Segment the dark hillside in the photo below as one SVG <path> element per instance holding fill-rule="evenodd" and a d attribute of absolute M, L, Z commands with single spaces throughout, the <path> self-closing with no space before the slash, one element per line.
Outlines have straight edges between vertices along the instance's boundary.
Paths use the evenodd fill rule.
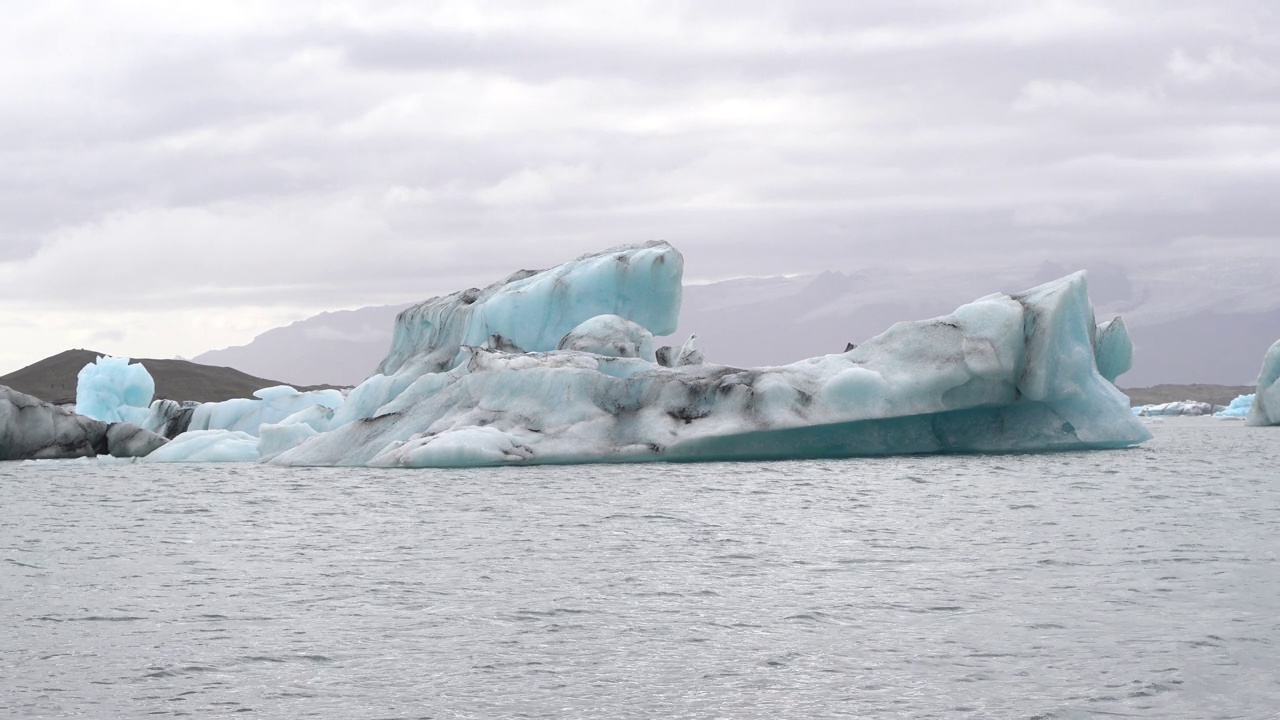
<path fill-rule="evenodd" d="M 141 363 L 156 381 L 156 397 L 180 401 L 214 402 L 240 397 L 247 398 L 257 389 L 290 383 L 256 377 L 232 368 L 209 366 L 181 360 L 134 359 L 133 363 Z M 104 354 L 82 349 L 62 352 L 4 376 L 0 376 L 0 384 L 55 404 L 74 403 L 78 373 L 87 364 Z M 299 390 L 320 389 L 327 386 L 295 386 Z"/>
<path fill-rule="evenodd" d="M 1132 406 L 1136 406 L 1193 400 L 1218 405 L 1227 405 L 1239 395 L 1254 393 L 1256 388 L 1247 386 L 1229 386 L 1205 384 L 1192 384 L 1188 385 L 1158 385 L 1146 388 L 1121 389 L 1130 398 Z"/>

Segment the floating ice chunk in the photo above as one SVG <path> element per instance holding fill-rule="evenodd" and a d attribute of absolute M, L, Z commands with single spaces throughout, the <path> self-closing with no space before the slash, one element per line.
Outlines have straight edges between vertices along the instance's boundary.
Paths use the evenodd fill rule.
<path fill-rule="evenodd" d="M 340 391 L 334 389 L 304 392 L 300 392 L 289 386 L 276 386 L 255 391 L 255 399 L 239 398 L 213 403 L 205 403 L 195 408 L 188 426 L 188 430 L 206 430 L 217 429 L 241 431 L 256 437 L 260 425 L 280 423 L 290 416 L 320 405 L 326 410 L 320 412 L 331 412 L 344 404 L 344 397 Z"/>
<path fill-rule="evenodd" d="M 1131 369 L 1133 360 L 1133 345 L 1123 318 L 1117 317 L 1112 320 L 1097 325 L 1095 354 L 1098 374 L 1114 384 L 1118 377 Z"/>
<path fill-rule="evenodd" d="M 653 335 L 643 327 L 619 315 L 598 315 L 581 323 L 563 337 L 557 345 L 557 349 L 587 352 L 610 357 L 642 358 L 651 362 L 656 362 L 653 346 Z"/>
<path fill-rule="evenodd" d="M 1265 355 L 1257 383 L 1257 387 L 1253 403 L 1248 416 L 1247 424 L 1253 426 L 1265 426 L 1280 425 L 1280 340 L 1273 344 Z"/>
<path fill-rule="evenodd" d="M 148 408 L 155 391 L 155 383 L 146 368 L 139 363 L 130 364 L 129 358 L 102 356 L 92 363 L 87 364 L 78 372 L 75 410 L 77 414 L 111 423 L 125 421 L 143 425 L 149 414 Z"/>
<path fill-rule="evenodd" d="M 705 364 L 667 365 L 577 351 L 515 352 L 424 342 L 397 341 L 381 373 L 353 391 L 327 431 L 275 457 L 278 464 L 436 466 L 617 461 L 763 459 L 930 452 L 1019 451 L 1123 447 L 1146 441 L 1151 435 L 1129 411 L 1127 399 L 1097 371 L 1094 343 L 1097 334 L 1082 272 L 1014 296 L 992 295 L 934 320 L 903 323 L 849 351 L 778 367 L 747 369 Z M 396 335 L 458 339 L 472 318 L 455 304 L 452 313 L 431 314 L 432 329 L 413 331 L 412 313 L 399 319 Z M 575 276 L 558 270 L 553 275 L 572 288 Z M 610 253 L 648 252 L 650 247 Z M 691 341 L 679 355 L 692 355 Z"/>
<path fill-rule="evenodd" d="M 149 455 L 145 458 L 145 462 L 252 462 L 258 460 L 258 438 L 245 432 L 228 430 L 198 430 L 183 433 Z"/>
<path fill-rule="evenodd" d="M 1134 415 L 1145 417 L 1155 417 L 1186 416 L 1197 417 L 1213 415 L 1223 407 L 1200 401 L 1186 400 L 1173 402 L 1138 406 L 1133 408 Z"/>
<path fill-rule="evenodd" d="M 1253 405 L 1255 394 L 1248 394 L 1238 396 L 1226 407 L 1214 413 L 1214 417 L 1227 418 L 1235 418 L 1242 419 L 1247 418 Z"/>

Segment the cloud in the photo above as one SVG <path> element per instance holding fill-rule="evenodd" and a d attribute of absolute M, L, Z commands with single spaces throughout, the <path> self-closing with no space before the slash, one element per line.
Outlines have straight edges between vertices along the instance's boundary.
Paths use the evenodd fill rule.
<path fill-rule="evenodd" d="M 94 8 L 56 2 L 8 4 L 0 16 L 0 305 L 57 320 L 65 345 L 82 321 L 98 327 L 127 327 L 103 318 L 138 312 L 128 338 L 163 357 L 246 341 L 255 327 L 319 310 L 412 300 L 494 280 L 519 267 L 543 267 L 606 245 L 663 238 L 685 251 L 691 276 L 702 279 L 930 262 L 974 273 L 994 263 L 1105 255 L 1121 265 L 1174 249 L 1191 236 L 1229 255 L 1275 240 L 1280 57 L 1264 7 L 1250 2 L 904 2 L 661 0 L 606 5 L 586 0 L 540 3 L 489 0 L 373 3 L 233 2 L 196 5 L 137 1 Z M 207 331 L 168 348 L 173 329 L 144 320 L 149 307 L 203 314 Z M 14 344 L 35 342 L 14 324 Z"/>

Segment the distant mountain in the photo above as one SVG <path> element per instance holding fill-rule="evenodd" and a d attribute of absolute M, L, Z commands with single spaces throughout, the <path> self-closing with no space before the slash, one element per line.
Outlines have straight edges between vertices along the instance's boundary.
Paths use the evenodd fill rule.
<path fill-rule="evenodd" d="M 862 343 L 899 321 L 923 319 L 945 314 L 962 304 L 993 292 L 1015 293 L 1068 273 L 1073 269 L 1047 264 L 1041 267 L 949 276 L 938 272 L 828 272 L 817 275 L 734 280 L 686 287 L 679 329 L 669 342 L 680 342 L 694 331 L 709 361 L 745 366 L 785 364 L 817 355 L 843 351 L 848 343 Z M 1122 314 L 1135 344 L 1135 367 L 1121 378 L 1121 385 L 1140 387 L 1169 383 L 1205 383 L 1235 386 L 1255 382 L 1264 353 L 1280 336 L 1280 263 L 1259 261 L 1245 284 L 1232 268 L 1217 268 L 1210 262 L 1201 266 L 1130 271 L 1105 265 L 1089 269 L 1090 290 L 1099 322 Z"/>
<path fill-rule="evenodd" d="M 254 391 L 262 388 L 290 383 L 256 377 L 229 367 L 214 367 L 181 360 L 134 359 L 132 363 L 141 363 L 156 382 L 156 397 L 181 401 L 211 402 L 237 398 L 250 398 Z M 77 375 L 84 366 L 105 354 L 83 349 L 62 352 L 4 376 L 0 376 L 0 384 L 55 404 L 69 404 L 75 402 Z M 295 386 L 299 391 L 319 388 Z"/>
<path fill-rule="evenodd" d="M 246 372 L 267 377 L 289 377 L 308 384 L 356 385 L 372 374 L 389 349 L 395 316 L 408 305 L 370 307 L 354 310 L 327 312 L 258 334 L 249 344 L 205 352 L 191 359 L 197 363 L 234 367 Z"/>
<path fill-rule="evenodd" d="M 694 331 L 708 361 L 739 366 L 777 365 L 844 350 L 848 342 L 859 344 L 899 321 L 924 319 L 945 314 L 962 304 L 995 292 L 1015 293 L 1080 268 L 1047 262 L 1037 266 L 1010 266 L 979 272 L 951 272 L 946 269 L 881 269 L 786 277 L 742 278 L 686 287 L 678 331 L 657 343 L 679 345 Z M 1214 259 L 1211 255 L 1197 261 L 1152 259 L 1151 263 L 1135 269 L 1100 262 L 1088 268 L 1090 287 L 1099 321 L 1123 314 L 1136 345 L 1136 365 L 1120 382 L 1126 387 L 1198 383 L 1238 386 L 1254 383 L 1264 351 L 1280 336 L 1280 261 L 1273 258 Z M 292 378 L 307 383 L 356 384 L 372 373 L 388 351 L 395 315 L 407 305 L 325 313 L 261 334 L 247 345 L 203 353 L 194 361 L 228 365 L 260 376 Z"/>

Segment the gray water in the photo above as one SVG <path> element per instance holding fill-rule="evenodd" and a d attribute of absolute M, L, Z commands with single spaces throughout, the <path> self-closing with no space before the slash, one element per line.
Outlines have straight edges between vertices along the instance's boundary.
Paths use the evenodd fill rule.
<path fill-rule="evenodd" d="M 1280 479 L 1280 432 L 1220 423 L 1158 424 L 1154 441 L 1129 451 L 1007 456 L 923 457 L 784 463 L 513 468 L 469 471 L 387 471 L 200 465 L 0 464 L 0 712 L 2 716 L 432 718 L 546 717 L 721 718 L 911 717 L 922 718 L 1280 718 Z"/>

